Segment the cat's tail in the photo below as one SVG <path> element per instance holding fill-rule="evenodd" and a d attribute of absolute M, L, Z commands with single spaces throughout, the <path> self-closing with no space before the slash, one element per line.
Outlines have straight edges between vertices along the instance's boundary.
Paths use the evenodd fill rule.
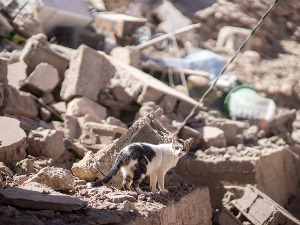
<path fill-rule="evenodd" d="M 102 186 L 110 181 L 117 173 L 120 169 L 123 163 L 123 161 L 122 157 L 117 157 L 117 158 L 112 168 L 106 177 L 101 180 L 100 180 L 96 182 L 88 182 L 87 184 L 87 188 L 97 187 Z"/>

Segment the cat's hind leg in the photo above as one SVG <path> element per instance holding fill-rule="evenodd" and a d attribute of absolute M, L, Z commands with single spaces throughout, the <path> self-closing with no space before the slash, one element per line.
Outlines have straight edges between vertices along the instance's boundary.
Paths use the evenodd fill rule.
<path fill-rule="evenodd" d="M 158 192 L 157 187 L 156 189 L 157 181 L 157 172 L 152 172 L 150 176 L 150 183 L 151 191 L 154 192 Z"/>
<path fill-rule="evenodd" d="M 130 184 L 131 189 L 135 191 L 139 194 L 148 194 L 144 192 L 139 188 L 139 185 L 145 177 L 147 170 L 146 165 L 142 163 L 138 163 L 133 169 L 133 178 Z"/>
<path fill-rule="evenodd" d="M 127 174 L 124 178 L 123 176 L 123 180 L 122 185 L 124 190 L 132 190 L 130 188 L 130 184 L 132 180 L 132 177 L 128 175 Z"/>

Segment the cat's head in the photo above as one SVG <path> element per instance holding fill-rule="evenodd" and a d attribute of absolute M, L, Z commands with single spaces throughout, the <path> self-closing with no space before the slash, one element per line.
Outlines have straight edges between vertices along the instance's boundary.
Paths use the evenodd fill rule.
<path fill-rule="evenodd" d="M 175 156 L 180 157 L 181 157 L 188 153 L 189 150 L 192 144 L 194 139 L 192 138 L 190 138 L 184 141 L 183 139 L 180 139 L 176 136 L 178 135 L 173 135 L 172 138 L 171 147 L 172 145 L 172 151 Z"/>

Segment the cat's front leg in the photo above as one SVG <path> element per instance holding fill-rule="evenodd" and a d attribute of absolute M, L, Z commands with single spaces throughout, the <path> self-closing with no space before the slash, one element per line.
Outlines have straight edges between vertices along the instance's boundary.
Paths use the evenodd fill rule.
<path fill-rule="evenodd" d="M 158 183 L 160 190 L 161 193 L 164 194 L 168 193 L 169 192 L 168 190 L 164 188 L 164 180 L 165 172 L 159 172 L 158 175 Z"/>
<path fill-rule="evenodd" d="M 158 192 L 157 187 L 156 189 L 157 179 L 157 172 L 155 171 L 156 172 L 152 172 L 150 176 L 150 184 L 151 190 L 153 193 Z"/>

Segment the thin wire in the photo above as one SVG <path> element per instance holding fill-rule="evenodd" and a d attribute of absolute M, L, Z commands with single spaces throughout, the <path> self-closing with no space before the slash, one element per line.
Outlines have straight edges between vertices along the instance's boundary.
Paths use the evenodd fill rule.
<path fill-rule="evenodd" d="M 167 18 L 169 25 L 171 28 L 172 33 L 171 38 L 174 48 L 175 48 L 176 56 L 179 59 L 181 58 L 178 46 L 174 32 L 174 29 L 172 17 L 169 10 L 168 2 L 167 0 L 163 0 L 163 1 L 167 15 L 169 16 L 169 19 Z M 181 60 L 179 60 L 179 70 L 182 83 L 184 87 L 186 93 L 189 97 L 189 94 L 185 77 L 183 70 L 183 66 Z"/>
<path fill-rule="evenodd" d="M 177 130 L 175 134 L 178 134 L 180 131 L 185 125 L 190 118 L 194 115 L 196 110 L 202 103 L 204 99 L 213 88 L 216 84 L 221 75 L 226 71 L 227 67 L 231 64 L 238 54 L 242 49 L 254 33 L 258 27 L 263 21 L 266 17 L 270 11 L 276 4 L 279 0 L 275 0 L 268 10 L 266 12 L 262 17 L 255 27 L 253 29 L 246 39 L 242 44 L 234 55 L 228 63 L 224 66 L 222 70 L 219 74 L 214 80 L 209 88 L 203 95 L 197 104 L 192 110 L 190 113 L 181 124 Z"/>

